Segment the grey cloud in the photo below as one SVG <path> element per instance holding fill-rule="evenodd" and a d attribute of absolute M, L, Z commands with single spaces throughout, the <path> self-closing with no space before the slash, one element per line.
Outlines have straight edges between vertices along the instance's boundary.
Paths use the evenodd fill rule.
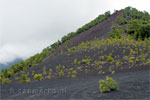
<path fill-rule="evenodd" d="M 74 31 L 79 27 L 87 23 L 99 15 L 110 9 L 112 13 L 115 9 L 120 9 L 130 5 L 129 4 L 131 0 L 78 0 L 2 0 L 0 6 L 0 14 L 1 12 L 0 20 L 0 63 L 5 63 L 10 61 L 16 58 L 17 57 L 21 57 L 25 59 L 30 56 L 34 55 L 34 54 L 39 52 L 43 49 L 56 41 L 68 33 Z M 137 8 L 141 9 L 138 4 L 134 5 L 135 4 L 131 4 L 131 6 L 137 7 Z M 144 9 L 149 11 L 149 6 L 147 5 L 148 9 Z"/>

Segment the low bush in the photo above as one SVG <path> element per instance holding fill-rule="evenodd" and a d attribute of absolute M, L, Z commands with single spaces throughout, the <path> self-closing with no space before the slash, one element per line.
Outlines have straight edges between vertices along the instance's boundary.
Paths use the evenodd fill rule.
<path fill-rule="evenodd" d="M 49 73 L 48 73 L 51 77 L 53 73 L 53 70 L 51 69 L 49 69 Z"/>
<path fill-rule="evenodd" d="M 117 89 L 117 84 L 115 80 L 114 80 L 110 77 L 106 76 L 106 81 L 108 85 L 111 90 L 117 90 L 118 88 Z"/>
<path fill-rule="evenodd" d="M 82 71 L 80 67 L 77 67 L 77 70 Z"/>
<path fill-rule="evenodd" d="M 42 80 L 43 79 L 42 74 L 35 74 L 34 77 L 35 80 Z"/>
<path fill-rule="evenodd" d="M 43 74 L 44 76 L 47 75 L 46 68 L 44 65 L 43 70 Z"/>
<path fill-rule="evenodd" d="M 107 56 L 107 61 L 110 62 L 114 62 L 114 60 L 111 56 Z"/>
<path fill-rule="evenodd" d="M 117 19 L 117 23 L 120 25 L 128 24 L 127 23 L 128 21 L 123 17 L 121 16 L 120 15 Z"/>
<path fill-rule="evenodd" d="M 116 81 L 111 78 L 107 76 L 106 77 L 106 81 L 104 80 L 99 80 L 99 88 L 101 93 L 111 92 L 109 91 L 113 90 L 118 90 Z"/>
<path fill-rule="evenodd" d="M 30 74 L 26 73 L 28 74 L 21 74 L 20 79 L 21 84 L 22 83 L 26 82 L 30 82 L 31 81 L 29 77 L 27 76 Z"/>
<path fill-rule="evenodd" d="M 13 81 L 8 78 L 3 77 L 1 80 L 2 84 L 2 85 L 9 84 Z"/>
<path fill-rule="evenodd" d="M 113 38 L 121 38 L 123 33 L 123 31 L 122 27 L 120 27 L 112 26 L 112 32 L 113 33 L 109 32 L 110 37 Z"/>
<path fill-rule="evenodd" d="M 120 62 L 118 60 L 115 65 L 116 65 L 117 68 L 120 64 Z"/>
<path fill-rule="evenodd" d="M 72 78 L 76 78 L 77 77 L 74 73 L 72 76 Z"/>
<path fill-rule="evenodd" d="M 101 93 L 109 92 L 110 90 L 110 88 L 108 84 L 103 80 L 99 80 L 99 84 L 100 84 L 99 88 Z"/>
<path fill-rule="evenodd" d="M 66 73 L 69 75 L 67 76 L 71 76 L 71 72 Z"/>
<path fill-rule="evenodd" d="M 20 78 L 19 77 L 15 77 L 15 80 L 19 80 Z"/>
<path fill-rule="evenodd" d="M 75 58 L 74 60 L 74 64 L 77 64 L 77 59 Z"/>
<path fill-rule="evenodd" d="M 82 59 L 81 63 L 84 64 L 88 64 L 89 65 L 91 61 L 91 59 L 89 58 L 85 58 L 87 59 Z"/>
<path fill-rule="evenodd" d="M 115 71 L 112 71 L 111 74 L 114 75 L 115 73 Z"/>
<path fill-rule="evenodd" d="M 147 59 L 146 63 L 147 61 L 147 64 L 150 64 L 150 59 Z"/>
<path fill-rule="evenodd" d="M 35 73 L 35 71 L 32 71 L 32 75 L 36 74 Z"/>
<path fill-rule="evenodd" d="M 77 72 L 75 70 L 71 73 L 73 74 L 77 74 Z"/>
<path fill-rule="evenodd" d="M 62 70 L 57 74 L 59 74 L 59 78 L 60 77 L 64 76 L 64 71 Z"/>

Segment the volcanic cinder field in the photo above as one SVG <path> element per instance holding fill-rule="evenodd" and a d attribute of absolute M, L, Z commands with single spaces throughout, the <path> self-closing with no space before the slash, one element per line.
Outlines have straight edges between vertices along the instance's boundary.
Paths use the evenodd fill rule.
<path fill-rule="evenodd" d="M 113 38 L 115 39 L 109 37 L 109 32 L 112 32 L 112 26 L 118 26 L 117 21 L 118 16 L 122 15 L 124 10 L 120 10 L 111 15 L 109 18 L 96 25 L 74 37 L 66 43 L 61 44 L 55 51 L 55 53 L 49 57 L 45 58 L 41 63 L 28 68 L 23 71 L 22 70 L 9 78 L 14 81 L 10 84 L 5 85 L 1 85 L 0 94 L 1 92 L 1 99 L 12 100 L 12 99 L 17 100 L 47 100 L 60 99 L 64 100 L 68 99 L 68 100 L 72 99 L 94 100 L 102 100 L 109 99 L 120 100 L 124 99 L 129 100 L 150 100 L 150 64 L 148 59 L 150 59 L 150 40 L 142 41 L 137 41 L 132 39 L 126 35 L 126 29 L 127 24 L 123 25 L 122 29 L 124 30 L 122 38 Z M 118 90 L 104 93 L 101 93 L 99 87 L 99 80 L 103 80 L 107 76 L 111 77 L 117 82 Z M 40 80 L 34 80 L 33 70 L 37 74 L 43 73 L 43 67 L 48 74 L 50 68 L 54 73 L 50 76 L 43 74 L 43 78 Z M 20 83 L 15 77 L 20 77 L 22 73 L 29 73 L 28 76 L 30 78 L 30 82 L 26 82 Z"/>

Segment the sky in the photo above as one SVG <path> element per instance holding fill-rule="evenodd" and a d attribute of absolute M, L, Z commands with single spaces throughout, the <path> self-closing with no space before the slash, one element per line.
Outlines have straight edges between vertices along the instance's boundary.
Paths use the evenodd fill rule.
<path fill-rule="evenodd" d="M 70 32 L 72 32 L 76 31 L 76 29 L 89 22 L 93 19 L 97 17 L 99 15 L 109 10 L 112 12 L 115 10 L 119 10 L 124 8 L 128 6 L 131 6 L 138 9 L 139 10 L 144 11 L 144 10 L 150 13 L 150 9 L 149 4 L 150 4 L 150 0 L 0 0 L 0 63 L 6 63 L 12 61 L 17 58 L 21 58 L 25 59 L 35 54 L 40 52 L 46 47 L 50 45 L 62 37 Z"/>

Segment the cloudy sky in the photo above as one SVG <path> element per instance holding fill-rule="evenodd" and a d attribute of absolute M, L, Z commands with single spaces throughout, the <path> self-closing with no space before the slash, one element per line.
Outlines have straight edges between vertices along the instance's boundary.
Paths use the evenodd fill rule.
<path fill-rule="evenodd" d="M 56 41 L 68 33 L 74 31 L 79 27 L 85 24 L 104 12 L 109 10 L 112 12 L 115 10 L 119 10 L 128 6 L 131 6 L 143 11 L 144 10 L 148 11 L 150 14 L 150 6 L 149 8 L 150 1 L 148 0 L 0 0 L 0 63 L 6 63 L 13 60 L 17 57 L 20 57 L 25 59 L 35 54 L 36 53 L 41 52 L 42 49 L 48 46 Z"/>

